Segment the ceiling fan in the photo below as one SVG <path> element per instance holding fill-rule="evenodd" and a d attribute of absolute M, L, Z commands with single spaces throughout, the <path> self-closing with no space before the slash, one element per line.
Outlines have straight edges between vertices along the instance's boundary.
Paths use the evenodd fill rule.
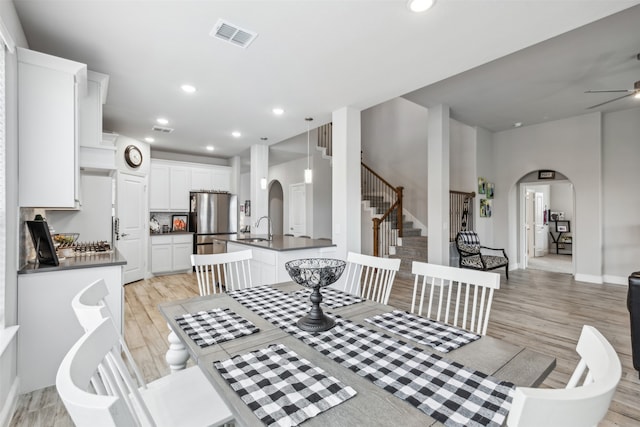
<path fill-rule="evenodd" d="M 594 105 L 587 108 L 588 109 L 592 109 L 615 101 L 631 96 L 635 95 L 635 96 L 640 98 L 640 81 L 635 81 L 633 89 L 608 90 L 589 90 L 584 93 L 625 93 L 625 94 L 616 98 Z"/>

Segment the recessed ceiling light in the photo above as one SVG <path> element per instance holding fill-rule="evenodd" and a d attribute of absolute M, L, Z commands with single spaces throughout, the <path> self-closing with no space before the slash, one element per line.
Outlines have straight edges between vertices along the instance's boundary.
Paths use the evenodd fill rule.
<path fill-rule="evenodd" d="M 521 127 L 523 123 L 521 122 L 515 122 L 513 126 L 517 128 L 517 127 Z"/>
<path fill-rule="evenodd" d="M 214 147 L 210 145 L 205 147 L 207 148 L 206 149 L 209 151 L 214 151 Z"/>
<path fill-rule="evenodd" d="M 407 4 L 407 7 L 413 12 L 414 12 L 418 13 L 423 12 L 429 9 L 435 4 L 435 0 L 409 0 Z"/>
<path fill-rule="evenodd" d="M 276 107 L 277 108 L 273 108 L 272 112 L 276 115 L 281 115 L 285 112 L 284 111 L 282 108 Z"/>
<path fill-rule="evenodd" d="M 144 138 L 146 142 L 151 143 L 152 143 L 156 140 L 152 137 L 146 137 Z"/>
<path fill-rule="evenodd" d="M 262 141 L 266 141 L 269 139 L 266 137 L 260 137 L 260 140 Z"/>
<path fill-rule="evenodd" d="M 639 99 L 640 99 L 640 91 L 638 91 L 634 96 L 634 98 Z"/>
<path fill-rule="evenodd" d="M 241 137 L 241 133 L 238 131 L 233 131 L 232 134 L 233 137 L 237 138 Z"/>
<path fill-rule="evenodd" d="M 170 122 L 167 119 L 163 118 L 157 118 L 157 123 L 162 125 L 166 125 Z"/>
<path fill-rule="evenodd" d="M 196 89 L 194 86 L 186 84 L 185 84 L 181 86 L 181 88 L 184 92 L 189 93 L 193 93 L 197 90 Z"/>

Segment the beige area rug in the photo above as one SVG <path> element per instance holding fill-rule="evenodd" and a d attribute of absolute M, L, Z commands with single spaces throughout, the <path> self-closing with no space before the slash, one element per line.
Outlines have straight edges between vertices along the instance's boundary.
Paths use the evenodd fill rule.
<path fill-rule="evenodd" d="M 539 270 L 562 273 L 572 274 L 572 255 L 565 255 L 547 254 L 547 255 L 540 257 L 529 258 L 527 268 L 532 269 Z"/>

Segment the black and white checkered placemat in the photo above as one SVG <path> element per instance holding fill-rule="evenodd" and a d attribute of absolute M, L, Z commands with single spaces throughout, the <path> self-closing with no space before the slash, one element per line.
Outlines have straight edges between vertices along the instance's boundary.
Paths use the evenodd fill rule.
<path fill-rule="evenodd" d="M 176 321 L 186 334 L 194 340 L 196 344 L 202 348 L 233 339 L 258 332 L 259 330 L 253 323 L 232 311 L 228 309 L 215 308 L 211 310 L 177 316 Z"/>
<path fill-rule="evenodd" d="M 444 324 L 422 317 L 399 310 L 394 311 L 378 315 L 365 319 L 365 321 L 391 332 L 418 343 L 429 346 L 441 352 L 446 353 L 476 340 L 481 336 L 459 328 Z"/>
<path fill-rule="evenodd" d="M 350 321 L 338 317 L 334 328 L 320 334 L 311 334 L 298 330 L 292 334 L 317 350 L 360 375 L 368 379 L 378 386 L 413 405 L 428 415 L 450 427 L 475 426 L 501 426 L 510 408 L 515 388 L 513 384 L 500 381 L 485 374 L 466 368 L 459 363 L 447 360 L 435 354 L 428 354 L 408 344 Z"/>
<path fill-rule="evenodd" d="M 232 296 L 235 300 L 256 313 L 271 323 L 289 332 L 289 328 L 296 327 L 296 323 L 299 318 L 306 315 L 309 311 L 309 307 L 304 301 L 284 292 L 272 288 L 268 286 L 259 286 L 261 287 L 247 288 L 231 292 L 227 294 Z"/>
<path fill-rule="evenodd" d="M 304 306 L 293 296 L 273 289 L 261 287 L 254 292 L 249 289 L 231 293 L 240 303 L 332 359 L 416 407 L 428 415 L 450 427 L 475 426 L 501 426 L 508 414 L 515 389 L 514 385 L 467 368 L 456 362 L 447 360 L 437 355 L 427 354 L 413 346 L 335 315 L 336 326 L 328 331 L 317 333 L 303 332 L 294 324 L 299 317 L 306 314 L 308 307 Z"/>
<path fill-rule="evenodd" d="M 360 297 L 332 288 L 327 287 L 320 290 L 323 299 L 321 304 L 325 305 L 330 308 L 335 309 L 346 306 L 362 302 L 365 300 Z M 308 297 L 312 294 L 312 289 L 302 289 L 293 293 L 296 297 L 306 301 L 309 306 L 311 303 Z"/>
<path fill-rule="evenodd" d="M 276 344 L 263 349 L 214 363 L 216 369 L 260 420 L 268 426 L 290 426 L 297 425 L 343 402 L 356 395 L 356 390 L 343 384 L 337 379 L 326 374 L 324 370 L 314 366 L 307 360 L 302 358 L 282 344 Z"/>

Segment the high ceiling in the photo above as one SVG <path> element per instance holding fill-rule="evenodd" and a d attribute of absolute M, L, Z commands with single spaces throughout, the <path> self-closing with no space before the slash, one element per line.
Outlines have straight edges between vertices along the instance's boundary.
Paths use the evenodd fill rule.
<path fill-rule="evenodd" d="M 547 40 L 638 4 L 640 0 L 530 0 L 439 0 L 431 10 L 422 14 L 409 13 L 404 0 L 193 1 L 149 0 L 13 0 L 31 49 L 86 63 L 89 69 L 110 75 L 109 93 L 104 110 L 104 129 L 141 140 L 153 135 L 155 149 L 207 156 L 231 157 L 256 144 L 273 144 L 306 132 L 305 116 L 314 117 L 314 126 L 331 121 L 331 112 L 346 106 L 364 109 L 401 95 L 426 106 L 442 103 L 450 104 L 454 118 L 495 131 L 510 127 L 516 120 L 526 124 L 584 113 L 587 106 L 607 99 L 608 94 L 583 94 L 586 89 L 627 89 L 640 79 L 640 62 L 634 59 L 640 48 L 640 32 L 633 23 L 640 22 L 640 5 L 610 18 L 616 22 L 611 25 L 602 21 L 555 40 Z M 259 35 L 246 50 L 208 36 L 220 18 Z M 173 132 L 167 135 L 150 130 L 159 116 L 168 119 Z M 194 85 L 198 90 L 189 96 L 179 89 L 184 82 Z M 609 104 L 613 108 L 630 107 L 631 99 Z M 280 117 L 271 112 L 275 106 L 286 110 Z M 243 134 L 237 139 L 230 135 L 235 129 Z M 207 144 L 215 147 L 213 154 L 204 149 Z"/>

